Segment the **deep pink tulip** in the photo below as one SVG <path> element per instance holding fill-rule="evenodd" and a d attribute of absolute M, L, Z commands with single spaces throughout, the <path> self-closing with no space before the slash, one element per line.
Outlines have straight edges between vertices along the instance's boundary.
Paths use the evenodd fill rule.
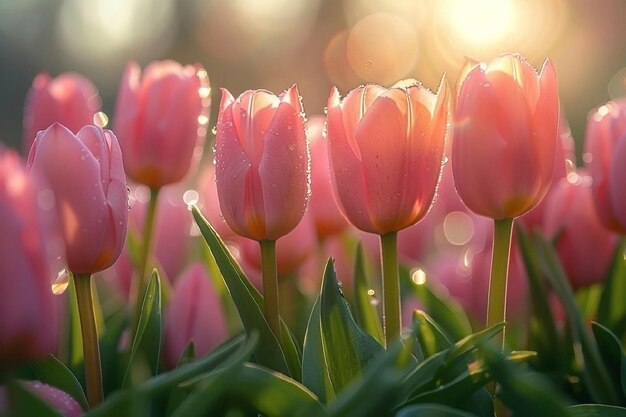
<path fill-rule="evenodd" d="M 343 212 L 352 224 L 361 230 L 382 235 L 403 229 L 415 223 L 425 216 L 433 201 L 442 166 L 447 118 L 447 87 L 443 80 L 437 96 L 414 81 L 406 80 L 389 89 L 374 85 L 363 86 L 353 90 L 342 101 L 337 89 L 333 88 L 328 103 L 327 131 L 332 177 L 337 199 Z"/>
<path fill-rule="evenodd" d="M 121 251 L 126 235 L 128 215 L 128 194 L 120 149 L 116 138 L 111 131 L 94 126 L 85 126 L 75 135 L 62 125 L 55 123 L 37 136 L 28 158 L 28 165 L 32 172 L 45 178 L 56 200 L 59 222 L 66 248 L 66 259 L 68 268 L 75 274 L 93 273 L 105 269 L 114 263 Z"/>
<path fill-rule="evenodd" d="M 468 208 L 477 214 L 497 220 L 517 217 L 527 212 L 540 202 L 551 185 L 558 133 L 559 105 L 556 72 L 550 59 L 545 62 L 540 74 L 524 59 L 516 55 L 503 55 L 487 65 L 469 61 L 461 72 L 461 80 L 457 88 L 457 96 L 452 156 L 452 164 L 457 191 Z"/>
<path fill-rule="evenodd" d="M 549 238 L 556 239 L 556 248 L 566 273 L 573 288 L 585 287 L 602 281 L 610 267 L 617 243 L 617 236 L 602 225 L 594 208 L 591 185 L 591 179 L 583 174 L 580 175 L 573 173 L 568 176 L 572 182 L 565 179 L 561 180 L 547 202 L 544 223 L 544 231 Z"/>
<path fill-rule="evenodd" d="M 314 221 L 318 237 L 322 240 L 330 236 L 341 233 L 347 227 L 348 223 L 341 213 L 338 207 L 333 194 L 327 141 L 324 136 L 325 122 L 325 118 L 321 116 L 314 116 L 309 118 L 306 124 L 307 136 L 310 144 L 311 160 L 311 195 L 308 208 Z"/>
<path fill-rule="evenodd" d="M 52 123 L 59 122 L 75 133 L 86 125 L 94 123 L 94 114 L 100 110 L 101 101 L 97 89 L 90 80 L 77 73 L 68 72 L 61 74 L 55 78 L 51 78 L 47 73 L 41 73 L 36 76 L 25 100 L 24 119 L 24 134 L 23 141 L 24 151 L 27 155 L 38 132 L 47 129 Z"/>
<path fill-rule="evenodd" d="M 147 66 L 142 76 L 140 67 L 134 61 L 127 65 L 119 90 L 113 121 L 113 129 L 119 139 L 123 151 L 124 165 L 129 178 L 139 183 L 152 187 L 159 187 L 181 181 L 190 170 L 198 155 L 197 150 L 201 150 L 206 133 L 210 103 L 210 90 L 207 72 L 199 65 L 182 66 L 175 61 L 157 61 Z"/>
<path fill-rule="evenodd" d="M 53 352 L 56 347 L 57 337 L 57 312 L 51 289 L 51 282 L 58 271 L 54 269 L 54 259 L 61 249 L 55 243 L 54 235 L 46 216 L 54 217 L 54 198 L 45 190 L 41 190 L 27 174 L 18 155 L 12 151 L 0 149 L 0 231 L 0 312 L 0 365 L 16 364 L 42 356 L 47 352 Z"/>
<path fill-rule="evenodd" d="M 626 135 L 626 99 L 609 102 L 595 110 L 589 115 L 585 141 L 585 150 L 584 159 L 593 181 L 592 187 L 594 203 L 600 219 L 605 226 L 612 230 L 623 234 L 626 233 L 626 204 L 624 199 L 624 190 L 620 185 L 626 181 L 626 166 L 624 162 Z"/>
<path fill-rule="evenodd" d="M 33 393 L 47 404 L 60 415 L 64 417 L 78 417 L 83 415 L 83 410 L 76 400 L 71 396 L 65 392 L 53 386 L 37 381 L 19 381 L 22 385 Z M 0 413 L 11 412 L 11 406 L 8 394 L 5 387 L 0 386 Z"/>
<path fill-rule="evenodd" d="M 256 240 L 275 240 L 293 230 L 302 218 L 307 205 L 309 190 L 309 159 L 303 121 L 303 111 L 296 85 L 277 96 L 264 90 L 248 90 L 235 99 L 227 90 L 223 89 L 217 125 L 215 151 L 217 188 L 222 213 L 230 228 L 241 236 Z"/>
<path fill-rule="evenodd" d="M 204 266 L 200 263 L 195 263 L 188 267 L 177 280 L 173 289 L 173 293 L 165 314 L 164 349 L 164 363 L 169 368 L 174 368 L 177 364 L 182 353 L 190 342 L 194 343 L 195 353 L 197 357 L 203 356 L 219 345 L 227 337 L 227 326 L 218 295 L 211 283 Z"/>

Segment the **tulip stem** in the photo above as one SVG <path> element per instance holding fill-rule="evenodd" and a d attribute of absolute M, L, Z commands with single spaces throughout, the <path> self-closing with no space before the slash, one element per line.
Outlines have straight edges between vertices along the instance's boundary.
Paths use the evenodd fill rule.
<path fill-rule="evenodd" d="M 506 309 L 507 279 L 512 235 L 513 219 L 508 219 L 494 220 L 494 230 L 491 271 L 489 288 L 487 321 L 486 325 L 488 327 L 506 320 Z M 505 331 L 503 331 L 496 340 L 499 343 L 502 350 L 504 349 Z"/>
<path fill-rule="evenodd" d="M 279 303 L 278 283 L 276 257 L 276 240 L 260 240 L 260 244 L 262 267 L 264 305 L 265 317 L 269 326 L 280 342 L 280 326 Z"/>
<path fill-rule="evenodd" d="M 382 285 L 383 293 L 383 320 L 386 346 L 389 346 L 394 339 L 400 334 L 401 327 L 400 304 L 399 269 L 397 251 L 397 232 L 391 232 L 380 236 L 381 242 L 382 265 L 383 277 Z"/>
<path fill-rule="evenodd" d="M 136 290 L 135 297 L 135 314 L 133 326 L 131 330 L 134 336 L 135 332 L 135 328 L 138 324 L 142 306 L 144 294 L 146 290 L 148 280 L 146 273 L 150 253 L 155 220 L 157 208 L 157 204 L 160 187 L 150 188 L 150 196 L 146 214 L 143 232 L 143 241 L 140 254 L 138 276 L 135 285 Z"/>
<path fill-rule="evenodd" d="M 77 274 L 73 276 L 73 279 L 75 287 L 82 338 L 83 348 L 84 367 L 87 396 L 90 407 L 94 407 L 103 401 L 103 397 L 102 376 L 100 358 L 99 346 L 93 299 L 91 274 Z"/>

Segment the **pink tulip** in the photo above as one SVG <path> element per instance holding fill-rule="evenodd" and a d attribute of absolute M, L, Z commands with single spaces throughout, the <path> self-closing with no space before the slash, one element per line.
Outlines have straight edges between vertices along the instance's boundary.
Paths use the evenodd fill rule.
<path fill-rule="evenodd" d="M 246 91 L 236 99 L 226 90 L 222 89 L 222 99 L 218 118 L 215 151 L 217 188 L 222 213 L 230 228 L 241 236 L 256 240 L 275 240 L 293 230 L 302 218 L 308 201 L 309 185 L 309 159 L 303 123 L 303 111 L 296 85 L 277 96 L 264 90 Z"/>
<path fill-rule="evenodd" d="M 610 267 L 617 243 L 617 237 L 602 225 L 594 208 L 590 178 L 582 174 L 570 174 L 569 178 L 576 182 L 570 182 L 564 179 L 557 186 L 547 203 L 544 225 L 544 229 L 547 236 L 556 240 L 556 248 L 566 273 L 573 287 L 578 288 L 588 286 L 602 281 Z"/>
<path fill-rule="evenodd" d="M 71 396 L 65 392 L 53 386 L 37 381 L 20 381 L 20 383 L 47 404 L 60 415 L 64 417 L 78 417 L 83 415 L 83 410 L 76 400 Z M 0 413 L 11 412 L 11 407 L 10 400 L 5 387 L 0 386 Z"/>
<path fill-rule="evenodd" d="M 234 240 L 237 235 L 233 231 L 226 222 L 221 212 L 218 195 L 217 186 L 215 180 L 215 166 L 211 163 L 207 163 L 203 168 L 198 184 L 199 202 L 199 206 L 205 216 L 209 222 L 215 229 L 222 239 L 227 240 Z"/>
<path fill-rule="evenodd" d="M 220 301 L 202 264 L 194 263 L 177 280 L 173 290 L 173 294 L 165 313 L 164 350 L 164 362 L 168 368 L 174 368 L 177 364 L 182 353 L 190 342 L 194 343 L 195 353 L 197 357 L 203 356 L 219 345 L 227 337 L 227 329 L 224 315 L 222 311 Z"/>
<path fill-rule="evenodd" d="M 626 99 L 609 102 L 590 113 L 586 134 L 584 159 L 593 181 L 592 190 L 594 203 L 600 219 L 605 226 L 614 231 L 621 233 L 626 233 L 626 205 L 624 201 L 624 191 L 621 185 L 625 181 L 626 173 L 623 156 L 626 151 L 624 143 L 626 139 Z"/>
<path fill-rule="evenodd" d="M 308 208 L 314 221 L 318 237 L 322 240 L 329 236 L 339 234 L 347 227 L 348 223 L 341 213 L 333 195 L 327 142 L 324 136 L 324 125 L 325 119 L 320 116 L 315 116 L 308 119 L 306 126 L 311 152 L 311 195 Z"/>
<path fill-rule="evenodd" d="M 59 122 L 75 133 L 86 125 L 94 123 L 94 114 L 100 110 L 100 98 L 97 90 L 91 81 L 76 73 L 64 73 L 53 79 L 47 73 L 41 73 L 36 76 L 26 98 L 24 113 L 24 133 L 23 142 L 25 155 L 28 153 L 38 132 L 47 129 L 52 123 Z"/>
<path fill-rule="evenodd" d="M 51 281 L 56 275 L 53 262 L 60 248 L 56 247 L 53 232 L 49 227 L 47 215 L 54 216 L 54 198 L 45 190 L 41 190 L 27 174 L 18 155 L 12 151 L 0 149 L 0 231 L 0 312 L 0 365 L 12 365 L 39 357 L 55 349 L 57 340 L 57 312 L 51 289 Z"/>
<path fill-rule="evenodd" d="M 556 73 L 551 60 L 546 60 L 540 74 L 519 55 L 503 55 L 487 65 L 468 61 L 461 73 L 461 81 L 457 87 L 457 96 L 452 159 L 452 164 L 457 191 L 468 208 L 477 214 L 497 220 L 517 217 L 527 212 L 540 202 L 551 184 L 558 135 L 559 105 Z"/>
<path fill-rule="evenodd" d="M 126 236 L 128 213 L 128 195 L 122 161 L 122 155 L 116 138 L 111 131 L 94 126 L 85 126 L 75 135 L 62 125 L 56 123 L 37 136 L 28 158 L 28 166 L 32 172 L 45 178 L 56 200 L 60 226 L 65 244 L 67 265 L 74 274 L 89 274 L 105 269 L 114 263 L 121 251 Z"/>
<path fill-rule="evenodd" d="M 333 88 L 328 103 L 327 131 L 332 177 L 337 199 L 345 215 L 353 225 L 364 231 L 382 235 L 403 229 L 417 222 L 425 216 L 433 201 L 437 184 L 441 173 L 447 117 L 447 89 L 443 80 L 437 96 L 414 81 L 404 81 L 389 89 L 374 85 L 363 86 L 353 90 L 342 101 L 337 89 Z"/>
<path fill-rule="evenodd" d="M 210 103 L 210 91 L 207 73 L 200 65 L 190 66 L 183 66 L 173 61 L 152 62 L 145 70 L 142 79 L 140 67 L 134 61 L 127 65 L 119 91 L 114 116 L 114 130 L 119 139 L 123 152 L 125 169 L 130 179 L 153 188 L 181 181 L 188 173 L 198 154 L 197 150 L 201 150 L 206 132 Z"/>

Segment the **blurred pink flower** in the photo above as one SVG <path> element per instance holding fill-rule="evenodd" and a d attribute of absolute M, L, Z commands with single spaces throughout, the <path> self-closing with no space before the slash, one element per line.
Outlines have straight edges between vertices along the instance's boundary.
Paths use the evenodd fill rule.
<path fill-rule="evenodd" d="M 202 263 L 194 263 L 188 267 L 176 281 L 170 301 L 165 311 L 163 351 L 165 365 L 170 369 L 176 366 L 182 353 L 190 342 L 194 343 L 196 357 L 202 357 L 220 344 L 227 337 L 227 327 L 219 298 Z"/>
<path fill-rule="evenodd" d="M 257 240 L 275 240 L 293 230 L 300 221 L 307 206 L 309 190 L 309 157 L 303 122 L 303 111 L 296 85 L 277 96 L 264 90 L 248 90 L 235 99 L 227 90 L 223 89 L 218 119 L 215 149 L 216 179 L 221 211 L 227 223 L 238 235 Z"/>
<path fill-rule="evenodd" d="M 51 407 L 55 411 L 64 417 L 78 417 L 83 415 L 83 410 L 76 400 L 71 396 L 65 392 L 53 386 L 37 381 L 20 381 L 19 383 L 32 392 Z M 5 387 L 0 386 L 0 413 L 11 412 L 11 406 L 8 394 Z"/>
<path fill-rule="evenodd" d="M 58 242 L 46 216 L 54 216 L 54 198 L 50 193 L 38 187 L 32 177 L 28 176 L 18 155 L 12 151 L 0 148 L 0 245 L 0 318 L 0 363 L 4 365 L 17 365 L 24 361 L 37 358 L 55 350 L 57 341 L 57 312 L 54 297 L 51 290 L 51 280 L 56 277 L 55 259 L 62 249 L 54 244 Z"/>
<path fill-rule="evenodd" d="M 433 201 L 442 166 L 447 118 L 447 88 L 443 79 L 439 92 L 435 95 L 413 80 L 406 80 L 389 89 L 376 85 L 368 85 L 353 89 L 342 101 L 337 89 L 333 88 L 328 101 L 327 131 L 332 177 L 337 199 L 343 212 L 352 224 L 361 230 L 382 235 L 403 229 L 419 221 L 426 215 Z"/>
<path fill-rule="evenodd" d="M 118 137 L 123 151 L 124 165 L 129 178 L 139 183 L 152 187 L 159 187 L 181 181 L 191 169 L 192 165 L 199 156 L 197 150 L 201 150 L 206 132 L 210 103 L 210 91 L 207 73 L 200 65 L 190 66 L 183 66 L 173 61 L 155 61 L 146 67 L 142 79 L 141 69 L 134 61 L 127 65 L 120 87 L 114 114 L 113 129 Z"/>
<path fill-rule="evenodd" d="M 97 89 L 90 80 L 79 74 L 70 72 L 61 74 L 55 78 L 51 78 L 48 74 L 41 72 L 34 78 L 32 86 L 27 94 L 24 111 L 24 129 L 23 146 L 25 154 L 27 155 L 38 132 L 46 129 L 55 122 L 61 123 L 74 133 L 78 132 L 83 126 L 94 123 L 94 114 L 100 110 L 101 101 Z"/>
<path fill-rule="evenodd" d="M 28 165 L 33 174 L 43 176 L 55 197 L 59 218 L 59 222 L 66 248 L 67 267 L 75 274 L 98 272 L 111 266 L 120 254 L 126 236 L 128 216 L 128 194 L 120 149 L 116 138 L 111 131 L 102 129 L 93 125 L 84 127 L 75 135 L 62 125 L 55 123 L 37 136 L 28 158 Z"/>
<path fill-rule="evenodd" d="M 217 187 L 215 179 L 215 166 L 211 163 L 206 163 L 202 170 L 198 184 L 199 202 L 199 207 L 204 215 L 223 240 L 233 240 L 237 235 L 227 224 L 221 212 L 218 195 Z"/>
<path fill-rule="evenodd" d="M 503 55 L 487 65 L 468 60 L 462 71 L 457 89 L 457 95 L 452 158 L 452 164 L 457 192 L 468 208 L 477 214 L 494 219 L 514 218 L 527 212 L 541 201 L 552 181 L 558 131 L 559 100 L 556 73 L 551 60 L 546 60 L 540 74 L 527 62 L 518 55 Z"/>

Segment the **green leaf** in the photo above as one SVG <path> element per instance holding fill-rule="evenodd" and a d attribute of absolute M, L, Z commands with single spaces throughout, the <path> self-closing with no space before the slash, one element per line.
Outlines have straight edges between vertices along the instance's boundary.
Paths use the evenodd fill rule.
<path fill-rule="evenodd" d="M 62 363 L 52 355 L 47 355 L 47 358 L 31 362 L 30 365 L 35 374 L 37 379 L 42 382 L 55 387 L 65 392 L 73 397 L 81 406 L 86 411 L 89 407 L 88 403 L 81 385 L 73 373 Z"/>
<path fill-rule="evenodd" d="M 400 269 L 400 277 L 410 288 L 410 289 L 421 302 L 425 310 L 451 338 L 454 341 L 459 340 L 465 336 L 472 333 L 471 325 L 468 317 L 464 310 L 459 303 L 450 297 L 446 297 L 441 294 L 427 282 L 421 284 L 417 284 L 411 280 L 410 271 L 402 266 Z"/>
<path fill-rule="evenodd" d="M 453 346 L 453 343 L 449 337 L 433 319 L 424 312 L 420 310 L 415 310 L 413 313 L 413 325 L 416 326 L 417 337 L 420 349 L 425 358 Z"/>
<path fill-rule="evenodd" d="M 600 351 L 601 356 L 605 363 L 607 370 L 609 371 L 613 386 L 617 387 L 621 387 L 621 390 L 617 390 L 621 404 L 626 403 L 626 355 L 623 347 L 617 337 L 606 327 L 596 322 L 592 322 L 592 329 Z"/>
<path fill-rule="evenodd" d="M 358 376 L 376 354 L 380 353 L 385 350 L 373 337 L 365 333 L 356 323 L 351 313 L 347 302 L 342 294 L 335 275 L 333 259 L 329 259 L 326 265 L 320 299 L 321 321 L 323 344 L 330 377 L 335 393 L 339 393 L 343 389 Z"/>
<path fill-rule="evenodd" d="M 536 236 L 540 264 L 545 274 L 561 301 L 567 313 L 575 342 L 580 344 L 582 349 L 583 367 L 583 379 L 585 386 L 596 403 L 615 404 L 618 399 L 607 370 L 602 363 L 598 347 L 592 339 L 587 329 L 583 318 L 576 304 L 572 288 L 568 282 L 555 250 L 553 246 L 540 236 Z"/>
<path fill-rule="evenodd" d="M 438 404 L 421 404 L 417 405 L 414 405 L 403 408 L 394 416 L 396 417 L 477 417 L 473 414 L 469 413 L 453 408 Z"/>
<path fill-rule="evenodd" d="M 263 300 L 261 295 L 249 281 L 221 239 L 195 206 L 192 211 L 195 220 L 214 257 L 238 311 L 246 332 L 250 333 L 254 331 L 258 332 L 260 340 L 255 356 L 259 363 L 263 365 L 288 375 L 292 375 L 297 378 L 301 373 L 299 355 L 293 351 L 293 343 L 287 343 L 281 344 L 271 330 L 263 314 Z M 283 334 L 290 339 L 289 331 L 283 327 Z M 284 349 L 291 349 L 290 354 L 285 354 Z M 299 358 L 295 362 L 293 358 Z M 289 363 L 286 358 L 290 358 Z"/>
<path fill-rule="evenodd" d="M 314 392 L 322 403 L 326 404 L 334 400 L 335 395 L 330 378 L 327 365 L 324 354 L 322 337 L 321 322 L 320 295 L 316 299 L 309 318 L 307 328 L 305 334 L 302 361 L 302 383 Z"/>
<path fill-rule="evenodd" d="M 570 417 L 626 417 L 626 408 L 614 406 L 597 404 L 582 404 L 569 407 L 568 409 Z"/>
<path fill-rule="evenodd" d="M 169 394 L 167 405 L 167 410 L 166 415 L 170 416 L 175 409 L 179 407 L 182 402 L 189 396 L 189 390 L 179 387 L 174 387 Z M 196 358 L 195 349 L 193 341 L 186 346 L 179 359 L 177 365 L 177 369 L 184 365 L 193 362 Z"/>
<path fill-rule="evenodd" d="M 228 385 L 226 390 L 229 395 L 252 406 L 261 414 L 266 417 L 323 417 L 329 415 L 325 408 L 307 388 L 290 378 L 254 364 L 247 363 L 237 369 L 235 373 L 228 378 Z"/>
<path fill-rule="evenodd" d="M 614 332 L 618 338 L 622 339 L 626 333 L 626 303 L 623 301 L 626 300 L 626 262 L 624 256 L 626 249 L 626 238 L 622 237 L 621 241 L 616 249 L 612 264 L 607 277 L 604 281 L 605 283 L 597 313 L 598 321 L 602 323 Z"/>
<path fill-rule="evenodd" d="M 138 359 L 142 356 L 147 360 L 151 375 L 156 375 L 158 369 L 160 353 L 161 339 L 161 291 L 160 278 L 157 270 L 154 269 L 144 294 L 141 310 L 135 335 L 131 345 L 129 360 L 125 375 L 122 383 L 123 387 L 127 387 L 134 383 L 134 367 L 142 365 Z"/>
<path fill-rule="evenodd" d="M 369 292 L 371 288 L 369 284 L 366 271 L 362 245 L 360 242 L 357 246 L 356 253 L 354 271 L 354 289 L 355 311 L 355 317 L 357 324 L 361 326 L 364 330 L 382 344 L 383 340 L 383 332 L 379 316 L 376 307 L 372 302 L 372 298 Z"/>

